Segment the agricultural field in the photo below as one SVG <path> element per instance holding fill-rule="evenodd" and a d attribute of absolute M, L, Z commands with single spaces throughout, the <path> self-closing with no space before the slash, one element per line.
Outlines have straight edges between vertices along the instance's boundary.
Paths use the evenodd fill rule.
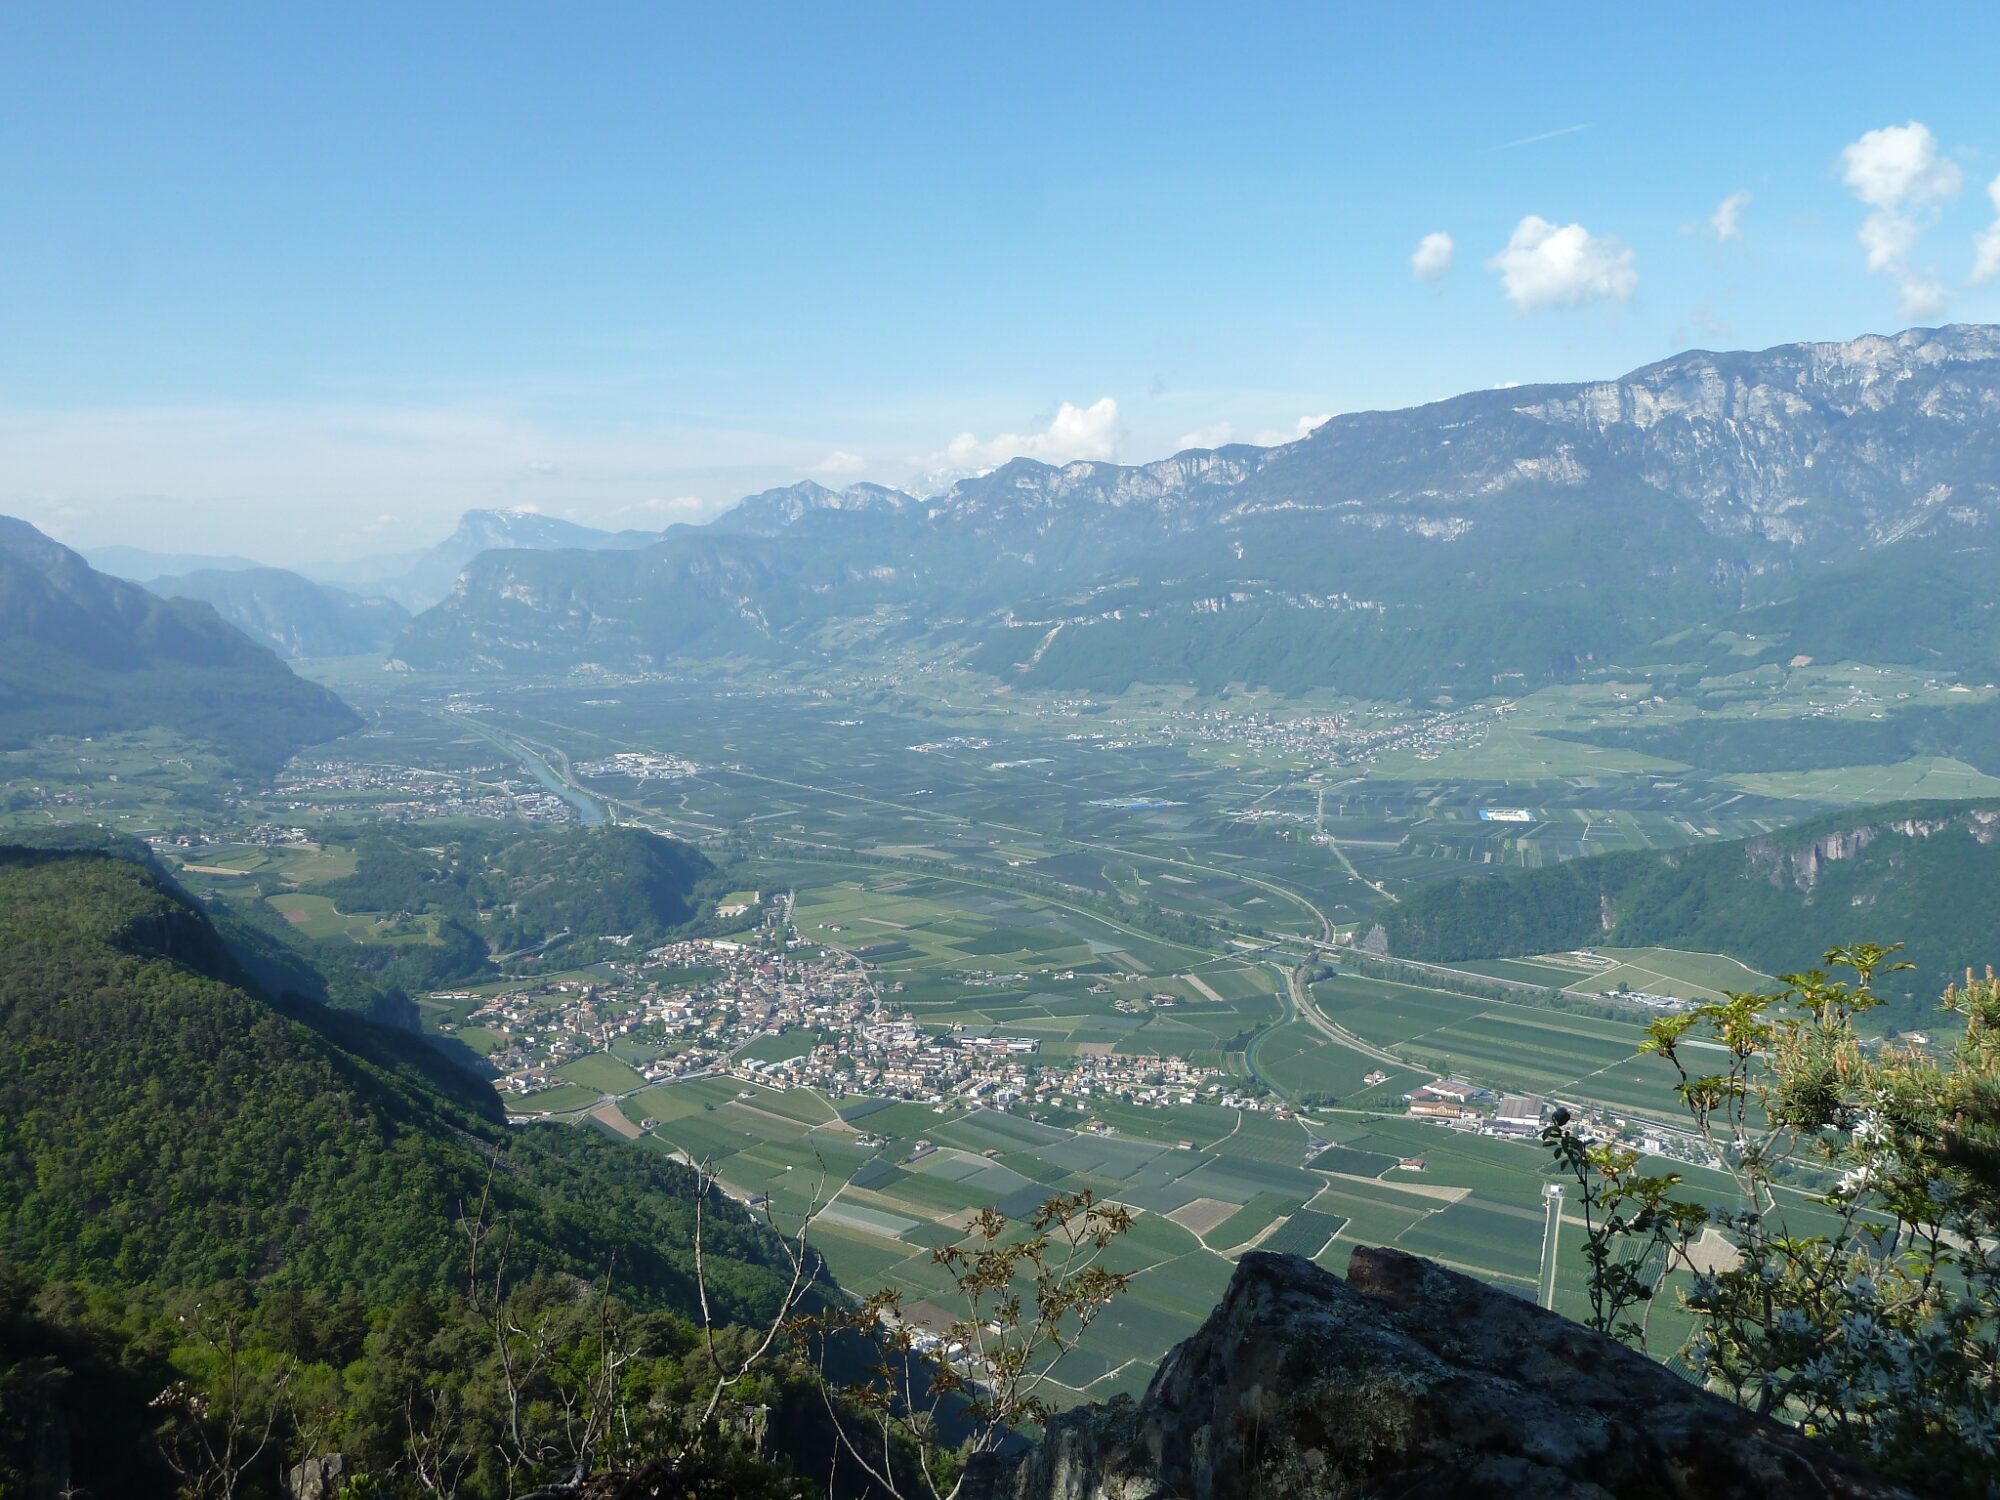
<path fill-rule="evenodd" d="M 835 880 L 800 888 L 793 918 L 802 938 L 846 950 L 889 977 L 921 978 L 940 973 L 986 976 L 1016 972 L 1044 975 L 1066 968 L 1108 978 L 1139 977 L 1210 960 L 1207 951 L 1168 942 L 1087 911 L 1028 893 L 979 884 L 976 879 L 886 873 L 863 880 Z"/>
<path fill-rule="evenodd" d="M 1811 799 L 1850 805 L 1885 802 L 1916 798 L 1962 799 L 2000 796 L 2000 778 L 1985 774 L 1962 761 L 1946 757 L 1917 757 L 1888 766 L 1853 766 L 1822 770 L 1740 774 L 1729 778 L 1731 784 L 1754 796 Z"/>
<path fill-rule="evenodd" d="M 1723 955 L 1662 948 L 1621 949 L 1607 947 L 1590 951 L 1613 962 L 1611 967 L 1594 967 L 1563 987 L 1569 994 L 1588 995 L 1624 990 L 1706 1002 L 1723 1000 L 1727 993 L 1768 989 L 1775 983 L 1771 977 Z"/>
<path fill-rule="evenodd" d="M 568 1061 L 556 1069 L 557 1075 L 565 1080 L 596 1090 L 601 1094 L 621 1094 L 641 1087 L 645 1081 L 626 1063 L 606 1053 L 597 1053 Z"/>
<path fill-rule="evenodd" d="M 1357 1243 L 1392 1243 L 1441 1258 L 1505 1285 L 1531 1289 L 1539 1260 L 1546 1161 L 1536 1148 L 1458 1135 L 1400 1117 L 1352 1112 L 1289 1120 L 1201 1105 L 1175 1109 L 1107 1108 L 1096 1112 L 1102 1131 L 1082 1130 L 997 1110 L 870 1100 L 827 1100 L 807 1089 L 780 1090 L 734 1078 L 710 1078 L 646 1089 L 621 1102 L 626 1117 L 642 1131 L 636 1146 L 703 1161 L 738 1196 L 766 1195 L 781 1227 L 820 1204 L 813 1234 L 841 1284 L 858 1291 L 892 1286 L 912 1305 L 948 1310 L 952 1288 L 931 1252 L 959 1239 L 980 1209 L 993 1205 L 1017 1222 L 1053 1194 L 1089 1191 L 1134 1211 L 1133 1229 L 1114 1247 L 1110 1264 L 1133 1275 L 1133 1290 L 1086 1336 L 1061 1371 L 1065 1400 L 1097 1399 L 1142 1388 L 1163 1352 L 1199 1324 L 1223 1289 L 1234 1258 L 1247 1248 L 1292 1249 L 1338 1267 Z M 1397 1166 L 1412 1156 L 1425 1159 L 1422 1171 Z"/>
<path fill-rule="evenodd" d="M 328 897 L 304 893 L 290 892 L 267 897 L 267 903 L 287 922 L 308 938 L 346 938 L 357 943 L 384 944 L 435 944 L 439 942 L 437 916 L 428 914 L 401 919 L 378 913 L 342 913 Z"/>
<path fill-rule="evenodd" d="M 1415 885 L 1476 870 L 1533 867 L 1612 850 L 1674 847 L 1767 832 L 1826 809 L 1884 798 L 2000 792 L 1964 764 L 1917 757 L 1877 767 L 1707 769 L 1580 736 L 1696 721 L 1858 722 L 1879 711 L 1854 694 L 1933 707 L 1948 689 L 1919 675 L 1736 668 L 1722 648 L 1694 685 L 1662 693 L 1643 667 L 1449 711 L 1232 692 L 1222 708 L 1157 688 L 1089 699 L 993 694 L 947 669 L 860 681 L 753 671 L 729 683 L 463 683 L 330 665 L 371 723 L 352 740 L 355 759 L 470 779 L 521 773 L 484 730 L 549 748 L 551 764 L 582 765 L 635 748 L 684 758 L 692 775 L 581 778 L 616 818 L 743 850 L 732 891 L 792 896 L 799 935 L 858 956 L 889 1006 L 927 1029 L 1031 1037 L 1045 1066 L 1096 1056 L 1175 1056 L 1303 1107 L 1303 1120 L 1196 1104 L 1166 1110 L 1105 1101 L 1024 1115 L 763 1089 L 731 1077 L 644 1088 L 633 1070 L 650 1052 L 630 1045 L 563 1063 L 556 1087 L 507 1101 L 516 1112 L 577 1117 L 613 1093 L 639 1148 L 703 1157 L 740 1193 L 766 1193 L 780 1216 L 832 1197 L 819 1234 L 843 1283 L 943 1295 L 928 1253 L 989 1202 L 1017 1215 L 1051 1192 L 1089 1189 L 1133 1206 L 1133 1302 L 1089 1341 L 1066 1378 L 1091 1396 L 1137 1388 L 1162 1350 L 1204 1314 L 1245 1246 L 1296 1245 L 1334 1265 L 1358 1242 L 1402 1243 L 1517 1287 L 1533 1279 L 1544 1163 L 1535 1147 L 1455 1135 L 1398 1114 L 1400 1096 L 1435 1073 L 1677 1119 L 1667 1069 L 1634 1053 L 1644 1018 L 1615 1019 L 1344 972 L 1313 986 L 1318 1009 L 1395 1065 L 1340 1043 L 1292 1011 L 1276 961 L 1306 955 L 1303 939 L 1357 927 Z M 59 806 L 128 832 L 168 828 L 174 787 L 214 774 L 179 747 L 137 739 L 0 755 L 15 824 L 52 820 Z M 425 944 L 433 937 L 313 894 L 354 871 L 347 850 L 232 844 L 241 828 L 185 852 L 190 887 L 263 903 L 300 937 Z M 1591 996 L 1608 989 L 1707 999 L 1762 979 L 1718 956 L 1650 949 L 1465 963 L 1463 974 Z M 1283 724 L 1308 713 L 1357 729 L 1416 726 L 1380 743 L 1294 735 Z M 744 1062 L 794 1057 L 816 1037 L 799 1030 L 749 1042 Z M 462 1021 L 467 1002 L 422 1002 L 437 1020 Z M 244 816 L 287 823 L 249 793 Z M 494 1039 L 460 1033 L 475 1053 Z"/>
<path fill-rule="evenodd" d="M 532 1094 L 504 1096 L 503 1102 L 509 1113 L 526 1116 L 539 1115 L 566 1115 L 597 1105 L 603 1095 L 601 1090 L 574 1083 L 564 1083 Z"/>
<path fill-rule="evenodd" d="M 1485 999 L 1376 978 L 1342 974 L 1314 985 L 1313 995 L 1320 1012 L 1364 1040 L 1386 1047 L 1420 1070 L 1463 1077 L 1490 1088 L 1548 1094 L 1681 1122 L 1684 1114 L 1672 1089 L 1677 1079 L 1664 1062 L 1637 1054 L 1645 1033 L 1644 1019 L 1612 1020 L 1528 1003 Z M 1681 963 L 1658 957 L 1662 950 L 1643 950 L 1646 962 L 1676 972 L 1649 982 L 1675 982 L 1683 993 L 1701 988 L 1681 976 L 1694 973 L 1722 980 L 1731 961 L 1712 955 L 1680 955 Z"/>
<path fill-rule="evenodd" d="M 212 749 L 164 730 L 150 729 L 82 738 L 55 736 L 0 747 L 0 831 L 15 829 L 36 832 L 77 824 L 140 837 L 175 831 L 197 832 L 216 822 L 221 803 L 216 789 L 230 785 L 234 775 Z"/>

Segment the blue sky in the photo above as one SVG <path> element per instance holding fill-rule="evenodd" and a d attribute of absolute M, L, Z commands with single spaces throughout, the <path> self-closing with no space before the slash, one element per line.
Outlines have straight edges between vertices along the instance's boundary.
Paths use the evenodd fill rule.
<path fill-rule="evenodd" d="M 1748 347 L 2000 317 L 2000 274 L 1972 284 L 2000 160 L 1992 80 L 2000 7 L 1690 5 L 1617 15 L 1491 7 L 1118 7 L 206 6 L 13 6 L 0 13 L 0 505 L 81 546 L 114 541 L 293 561 L 423 544 L 468 505 L 527 505 L 598 524 L 653 527 L 711 514 L 746 491 L 808 477 L 907 483 L 1019 452 L 1145 460 L 1193 442 L 1273 440 L 1309 416 L 1425 401 L 1477 386 L 1613 375 L 1689 346 Z M 1419 278 L 1411 256 L 1431 234 L 1450 235 L 1449 270 Z"/>

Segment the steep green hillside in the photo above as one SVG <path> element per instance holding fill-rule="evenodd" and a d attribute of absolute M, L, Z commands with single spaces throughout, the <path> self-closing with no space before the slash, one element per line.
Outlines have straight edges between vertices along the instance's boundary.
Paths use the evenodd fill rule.
<path fill-rule="evenodd" d="M 721 892 L 721 873 L 697 848 L 632 827 L 550 828 L 500 831 L 484 826 L 384 825 L 355 832 L 332 830 L 321 835 L 329 845 L 353 847 L 358 861 L 353 875 L 295 887 L 274 875 L 245 890 L 252 900 L 236 905 L 244 919 L 310 953 L 323 968 L 358 967 L 386 984 L 413 990 L 468 978 L 485 971 L 488 956 L 541 945 L 583 958 L 602 939 L 618 936 L 649 947 L 696 918 L 703 901 Z M 339 936 L 314 938 L 297 926 L 287 929 L 274 910 L 295 890 L 332 901 L 339 912 L 383 914 L 410 929 L 408 938 L 363 944 Z"/>
<path fill-rule="evenodd" d="M 302 746 L 346 733 L 359 723 L 357 716 L 331 692 L 296 676 L 266 648 L 252 641 L 202 603 L 160 598 L 144 589 L 94 571 L 80 557 L 21 521 L 0 516 L 0 744 L 19 744 L 41 735 L 87 735 L 152 726 L 171 728 L 212 746 L 245 772 L 268 773 Z"/>
<path fill-rule="evenodd" d="M 1668 850 L 1609 854 L 1536 870 L 1450 880 L 1414 890 L 1381 923 L 1395 956 L 1434 961 L 1535 954 L 1600 943 L 1622 946 L 1666 945 L 1724 952 L 1768 973 L 1796 966 L 1801 955 L 1855 940 L 1901 940 L 1916 969 L 1886 977 L 1877 987 L 1908 1002 L 1905 1021 L 1930 1008 L 1944 984 L 1964 969 L 2000 959 L 2000 803 L 1919 802 L 1841 813 L 1755 839 Z"/>
<path fill-rule="evenodd" d="M 598 1276 L 615 1266 L 617 1282 L 641 1302 L 684 1309 L 691 1304 L 689 1174 L 657 1156 L 562 1127 L 509 1128 L 489 1091 L 389 1033 L 314 1006 L 273 1004 L 250 993 L 217 933 L 198 911 L 139 865 L 107 855 L 0 848 L 0 1256 L 44 1273 L 116 1285 L 196 1285 L 231 1277 L 378 1294 L 445 1288 L 462 1281 L 466 1245 L 457 1222 L 478 1201 L 492 1166 L 493 1216 L 509 1223 L 516 1265 Z M 711 1238 L 711 1281 L 732 1316 L 755 1310 L 774 1289 L 763 1241 L 737 1214 Z"/>
<path fill-rule="evenodd" d="M 774 653 L 773 624 L 797 612 L 797 559 L 781 545 L 728 537 L 666 540 L 639 551 L 487 551 L 470 560 L 451 598 L 413 619 L 396 641 L 395 655 L 418 667 L 514 668 L 551 663 L 662 662 L 681 655 L 762 657 Z"/>
<path fill-rule="evenodd" d="M 259 994 L 324 1005 L 407 1031 L 417 1030 L 419 1013 L 405 993 L 368 975 L 344 953 L 305 953 L 279 916 L 250 903 L 230 904 L 211 897 L 202 910 L 239 970 Z M 6 832 L 6 847 L 27 851 L 106 854 L 141 866 L 176 893 L 187 893 L 147 844 L 129 836 L 79 823 L 41 828 L 19 828 Z"/>

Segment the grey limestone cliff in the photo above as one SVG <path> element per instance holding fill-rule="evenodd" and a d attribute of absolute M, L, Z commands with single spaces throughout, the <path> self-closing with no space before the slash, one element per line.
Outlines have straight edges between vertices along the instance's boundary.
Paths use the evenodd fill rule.
<path fill-rule="evenodd" d="M 1244 1255 L 1225 1297 L 1199 1331 L 1169 1354 L 1141 1402 L 1078 1409 L 1052 1420 L 1043 1443 L 1024 1454 L 990 1461 L 969 1474 L 964 1500 L 1333 1500 L 1343 1497 L 1509 1496 L 1728 1500 L 1732 1497 L 1889 1497 L 1905 1493 L 1789 1429 L 1711 1395 L 1641 1355 L 1558 1315 L 1433 1263 L 1394 1250 L 1361 1248 L 1343 1280 L 1295 1255 Z"/>

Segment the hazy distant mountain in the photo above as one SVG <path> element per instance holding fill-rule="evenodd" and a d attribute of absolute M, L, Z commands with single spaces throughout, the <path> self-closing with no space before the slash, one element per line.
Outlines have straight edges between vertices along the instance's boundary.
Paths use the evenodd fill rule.
<path fill-rule="evenodd" d="M 409 610 L 389 599 L 364 597 L 314 582 L 292 572 L 266 567 L 233 571 L 206 570 L 148 580 L 146 587 L 165 597 L 198 600 L 213 606 L 226 621 L 290 659 L 352 655 L 386 650 L 409 617 Z"/>
<path fill-rule="evenodd" d="M 1973 594 L 2000 510 L 2000 327 L 1960 326 L 1750 353 L 1689 352 L 1613 381 L 1481 391 L 1410 410 L 1340 415 L 1293 444 L 1188 451 L 1148 465 L 1014 461 L 929 500 L 867 485 L 839 493 L 808 483 L 751 497 L 716 521 L 615 559 L 491 554 L 403 640 L 412 661 L 466 655 L 553 667 L 576 661 L 579 641 L 601 665 L 648 663 L 688 650 L 710 626 L 774 654 L 812 654 L 836 636 L 854 649 L 854 627 L 934 634 L 998 677 L 1114 692 L 1136 679 L 1394 694 L 1510 690 L 1637 650 L 1673 631 L 1755 607 L 1769 631 L 1817 630 L 1858 587 L 1896 593 L 1942 571 Z M 1843 650 L 1991 673 L 1994 652 L 1982 629 L 1957 629 L 1951 657 L 1940 658 L 1906 608 L 1901 621 L 1842 615 Z M 665 630 L 655 590 L 691 563 L 696 541 L 730 538 L 740 578 L 687 583 Z"/>
<path fill-rule="evenodd" d="M 80 555 L 95 568 L 118 578 L 141 583 L 153 578 L 203 571 L 234 571 L 256 568 L 262 565 L 250 559 L 232 555 L 211 555 L 159 552 L 137 547 L 113 545 L 80 550 Z"/>
<path fill-rule="evenodd" d="M 795 622 L 797 606 L 790 550 L 744 539 L 698 535 L 673 539 L 638 551 L 488 551 L 469 563 L 450 601 L 411 620 L 394 646 L 395 655 L 416 666 L 455 665 L 495 668 L 556 664 L 659 665 L 676 656 L 776 655 L 781 629 Z M 597 601 L 616 601 L 615 612 L 600 614 Z"/>
<path fill-rule="evenodd" d="M 427 608 L 445 597 L 467 563 L 486 550 L 631 549 L 659 542 L 662 534 L 656 531 L 608 532 L 528 510 L 486 509 L 465 511 L 452 535 L 434 546 L 417 551 L 307 567 L 306 573 L 315 580 L 394 600 L 412 610 Z"/>
<path fill-rule="evenodd" d="M 166 726 L 208 743 L 245 770 L 270 770 L 301 746 L 342 734 L 359 723 L 352 711 L 328 690 L 295 676 L 278 658 L 197 601 L 160 598 L 140 587 L 95 571 L 79 556 L 18 519 L 0 517 L 0 743 L 17 744 L 43 734 L 89 735 L 148 726 Z"/>
<path fill-rule="evenodd" d="M 809 516 L 829 512 L 850 516 L 868 514 L 900 514 L 922 503 L 904 492 L 862 482 L 836 491 L 809 480 L 794 485 L 770 490 L 746 498 L 709 524 L 708 531 L 766 537 L 778 536 Z"/>

